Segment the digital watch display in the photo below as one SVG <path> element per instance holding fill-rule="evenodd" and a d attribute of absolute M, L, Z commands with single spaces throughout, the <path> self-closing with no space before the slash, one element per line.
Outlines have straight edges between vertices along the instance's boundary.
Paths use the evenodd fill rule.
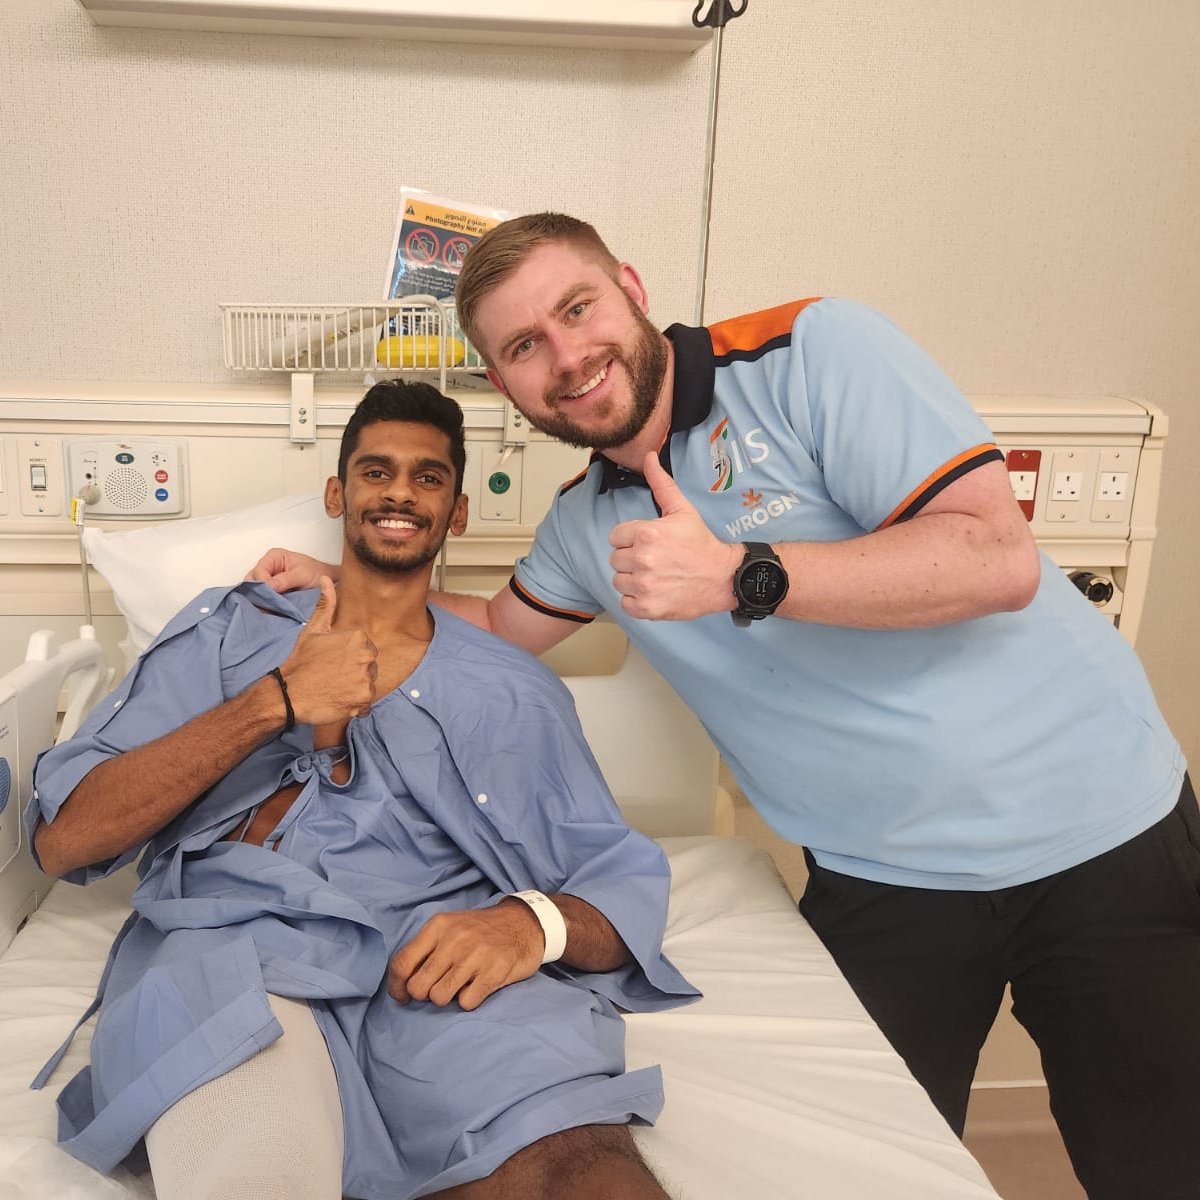
<path fill-rule="evenodd" d="M 789 583 L 787 572 L 769 544 L 761 543 L 745 543 L 745 558 L 734 574 L 733 591 L 737 606 L 731 615 L 736 626 L 746 628 L 754 621 L 772 615 L 787 594 Z"/>

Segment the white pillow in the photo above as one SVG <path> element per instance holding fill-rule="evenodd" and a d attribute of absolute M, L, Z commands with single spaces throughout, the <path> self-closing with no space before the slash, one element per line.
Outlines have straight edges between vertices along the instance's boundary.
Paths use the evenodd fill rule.
<path fill-rule="evenodd" d="M 223 514 L 170 521 L 127 531 L 104 531 L 86 527 L 82 536 L 89 560 L 111 586 L 117 606 L 127 620 L 130 642 L 138 655 L 145 650 L 173 615 L 204 588 L 239 582 L 270 546 L 282 546 L 330 562 L 341 561 L 342 523 L 325 515 L 321 493 L 287 497 Z"/>

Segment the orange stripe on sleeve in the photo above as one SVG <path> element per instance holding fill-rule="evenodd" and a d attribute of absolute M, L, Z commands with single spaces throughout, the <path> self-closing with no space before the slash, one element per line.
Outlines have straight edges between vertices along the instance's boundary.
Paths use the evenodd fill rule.
<path fill-rule="evenodd" d="M 715 356 L 721 356 L 734 351 L 753 351 L 772 339 L 789 332 L 797 316 L 806 306 L 817 301 L 822 297 L 812 297 L 731 319 L 709 326 Z"/>
<path fill-rule="evenodd" d="M 898 517 L 925 493 L 936 486 L 939 481 L 972 458 L 990 451 L 1000 452 L 994 443 L 983 443 L 963 452 L 950 460 L 928 477 L 899 504 L 877 528 L 882 529 L 896 521 Z"/>
<path fill-rule="evenodd" d="M 584 622 L 592 622 L 597 614 L 581 611 L 566 609 L 549 604 L 535 596 L 512 576 L 509 581 L 512 588 L 525 598 L 532 607 L 549 615 L 561 614 L 564 618 Z"/>

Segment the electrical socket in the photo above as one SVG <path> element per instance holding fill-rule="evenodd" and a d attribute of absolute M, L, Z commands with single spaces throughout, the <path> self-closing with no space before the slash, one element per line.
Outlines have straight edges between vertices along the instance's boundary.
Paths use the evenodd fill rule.
<path fill-rule="evenodd" d="M 1101 472 L 1098 477 L 1096 500 L 1108 503 L 1118 503 L 1124 501 L 1128 495 L 1130 476 L 1129 472 Z"/>
<path fill-rule="evenodd" d="M 1037 471 L 1013 471 L 1009 470 L 1009 481 L 1015 498 L 1019 501 L 1032 501 L 1035 495 Z"/>
<path fill-rule="evenodd" d="M 1055 472 L 1052 481 L 1051 500 L 1060 502 L 1081 500 L 1083 476 L 1082 472 L 1070 471 L 1068 472 Z"/>

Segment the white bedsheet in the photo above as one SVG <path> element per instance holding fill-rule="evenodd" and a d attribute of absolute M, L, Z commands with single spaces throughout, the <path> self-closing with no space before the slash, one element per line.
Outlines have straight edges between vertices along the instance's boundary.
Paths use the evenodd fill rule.
<path fill-rule="evenodd" d="M 664 838 L 674 873 L 666 952 L 705 995 L 701 1002 L 673 1012 L 629 1017 L 628 1065 L 663 1064 L 666 1108 L 656 1128 L 638 1132 L 639 1142 L 672 1196 L 685 1200 L 797 1198 L 808 1200 L 998 1200 L 980 1168 L 953 1135 L 864 1011 L 794 906 L 763 852 L 738 839 Z M 148 1176 L 124 1170 L 107 1180 L 55 1148 L 53 1096 L 86 1059 L 91 1027 L 84 1027 L 47 1089 L 33 1093 L 28 1083 L 92 998 L 110 942 L 124 917 L 134 877 L 127 871 L 84 890 L 60 883 L 0 960 L 0 1200 L 123 1200 L 154 1197 Z"/>

